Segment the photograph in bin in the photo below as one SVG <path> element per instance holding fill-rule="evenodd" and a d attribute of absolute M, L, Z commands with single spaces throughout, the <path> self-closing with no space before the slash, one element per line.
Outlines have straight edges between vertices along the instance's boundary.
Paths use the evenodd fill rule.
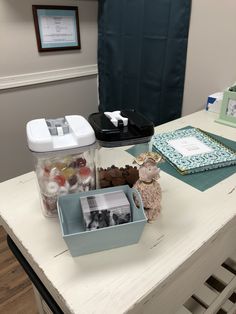
<path fill-rule="evenodd" d="M 127 223 L 131 221 L 131 213 L 130 204 L 126 195 L 123 191 L 115 191 L 113 192 L 109 192 L 102 194 L 97 194 L 81 197 L 80 199 L 83 216 L 86 231 L 87 230 L 94 230 L 116 225 Z"/>

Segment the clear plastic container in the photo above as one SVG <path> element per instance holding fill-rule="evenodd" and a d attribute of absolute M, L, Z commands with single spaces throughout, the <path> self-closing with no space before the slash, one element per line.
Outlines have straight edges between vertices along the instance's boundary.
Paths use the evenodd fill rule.
<path fill-rule="evenodd" d="M 97 180 L 96 184 L 97 188 L 104 188 L 125 185 L 132 187 L 139 177 L 137 168 L 133 163 L 135 157 L 144 152 L 147 152 L 151 150 L 151 139 L 154 132 L 154 124 L 139 113 L 132 110 L 124 110 L 122 111 L 100 113 L 94 113 L 89 116 L 89 121 L 93 128 L 99 145 L 98 149 L 96 152 L 96 176 Z"/>
<path fill-rule="evenodd" d="M 67 116 L 64 118 L 60 118 L 52 120 L 39 119 L 33 120 L 27 123 L 27 136 L 29 149 L 32 151 L 39 188 L 41 198 L 43 214 L 48 217 L 53 217 L 57 216 L 57 201 L 59 196 L 74 193 L 91 190 L 95 189 L 95 151 L 96 147 L 94 131 L 83 116 Z"/>

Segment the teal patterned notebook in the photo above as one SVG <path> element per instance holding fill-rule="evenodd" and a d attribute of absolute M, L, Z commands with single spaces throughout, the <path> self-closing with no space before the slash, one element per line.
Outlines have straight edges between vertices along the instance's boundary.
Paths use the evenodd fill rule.
<path fill-rule="evenodd" d="M 182 174 L 186 174 L 199 172 L 221 167 L 236 165 L 236 152 L 211 137 L 203 131 L 197 128 L 191 127 L 190 128 L 182 129 L 170 132 L 154 135 L 153 140 L 153 148 L 158 152 Z"/>

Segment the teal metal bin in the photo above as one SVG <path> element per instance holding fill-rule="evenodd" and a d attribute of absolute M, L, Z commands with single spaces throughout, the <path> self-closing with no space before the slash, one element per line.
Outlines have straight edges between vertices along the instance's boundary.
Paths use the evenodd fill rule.
<path fill-rule="evenodd" d="M 147 220 L 144 211 L 140 195 L 137 190 L 126 185 L 125 186 L 121 186 L 97 190 L 62 196 L 58 200 L 58 211 L 62 234 L 63 237 L 73 257 L 87 254 L 95 252 L 129 245 L 137 243 L 140 238 Z M 85 231 L 85 228 L 82 213 L 80 202 L 80 197 L 85 196 L 108 192 L 116 191 L 123 190 L 128 198 L 131 207 L 132 221 L 127 223 L 89 231 Z M 138 209 L 134 202 L 134 196 L 138 199 L 140 206 Z"/>

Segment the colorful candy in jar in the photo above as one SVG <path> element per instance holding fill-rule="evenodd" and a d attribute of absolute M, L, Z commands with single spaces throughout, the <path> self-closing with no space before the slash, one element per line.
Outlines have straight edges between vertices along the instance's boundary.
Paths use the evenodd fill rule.
<path fill-rule="evenodd" d="M 40 170 L 41 184 L 41 189 L 44 191 L 43 195 L 44 203 L 46 204 L 46 208 L 51 211 L 56 209 L 57 197 L 60 195 L 65 195 L 69 193 L 75 193 L 81 191 L 86 191 L 92 188 L 95 188 L 94 183 L 94 170 L 89 167 L 87 162 L 83 155 L 82 154 L 78 155 L 65 157 L 61 160 L 55 159 L 50 160 L 52 161 L 46 160 L 39 165 Z"/>
<path fill-rule="evenodd" d="M 61 195 L 78 192 L 83 183 L 80 183 L 78 169 L 82 167 L 87 166 L 94 168 L 94 155 L 96 147 L 96 140 L 94 132 L 91 126 L 84 117 L 77 115 L 67 115 L 67 116 L 54 119 L 48 119 L 42 118 L 29 121 L 26 126 L 27 138 L 28 146 L 34 157 L 36 174 L 40 189 L 44 212 L 46 216 L 53 216 L 55 210 L 56 217 L 57 198 Z"/>
<path fill-rule="evenodd" d="M 90 168 L 86 166 L 85 167 L 79 168 L 78 172 L 79 174 L 80 186 L 80 190 L 83 191 L 87 191 L 93 188 L 94 188 L 94 177 L 92 172 Z"/>

